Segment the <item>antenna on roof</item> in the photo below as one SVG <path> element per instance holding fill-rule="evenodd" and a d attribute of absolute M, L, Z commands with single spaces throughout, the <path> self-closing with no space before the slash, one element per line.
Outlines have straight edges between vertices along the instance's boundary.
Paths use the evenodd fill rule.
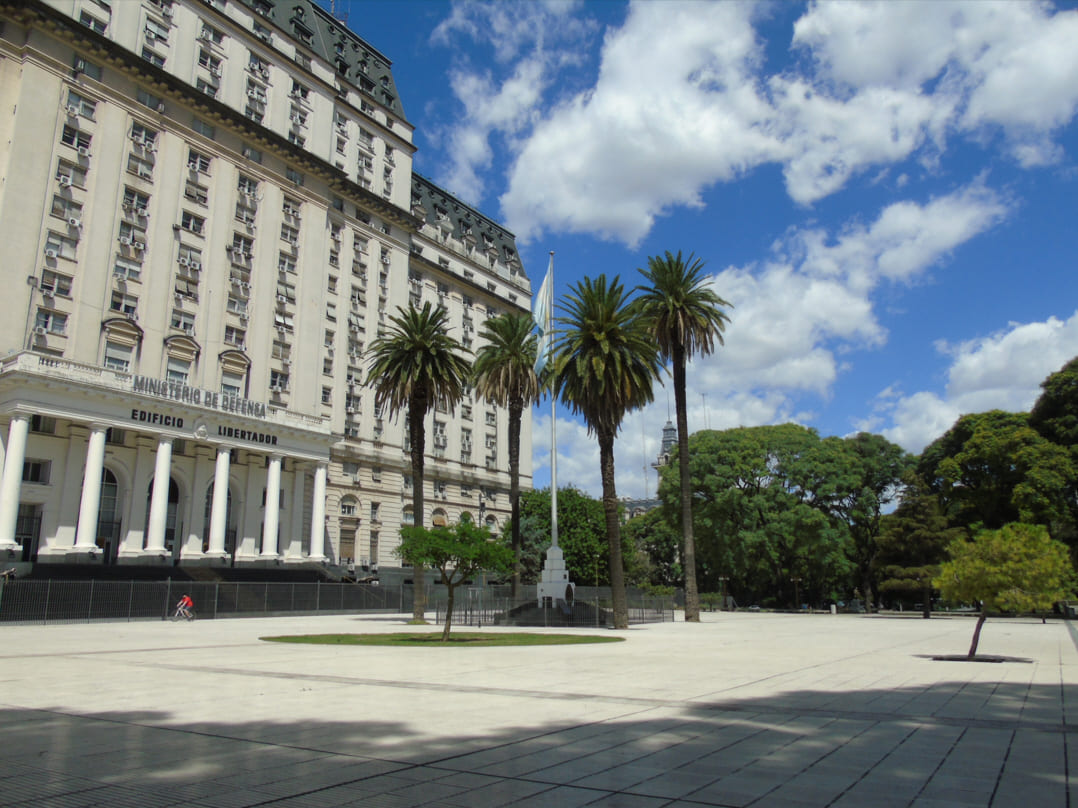
<path fill-rule="evenodd" d="M 331 15 L 339 22 L 343 25 L 347 26 L 348 15 L 346 3 L 346 0 L 329 0 L 329 10 Z"/>

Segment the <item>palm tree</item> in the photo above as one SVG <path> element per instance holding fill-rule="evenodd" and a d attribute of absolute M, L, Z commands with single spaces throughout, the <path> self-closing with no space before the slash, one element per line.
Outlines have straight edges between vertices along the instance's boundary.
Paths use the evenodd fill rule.
<path fill-rule="evenodd" d="M 604 274 L 593 280 L 586 278 L 575 285 L 563 306 L 568 315 L 557 320 L 562 329 L 555 346 L 554 391 L 573 412 L 582 416 L 599 443 L 604 512 L 606 524 L 615 628 L 628 628 L 628 613 L 621 548 L 620 524 L 614 474 L 614 440 L 625 414 L 650 402 L 653 397 L 652 387 L 662 369 L 657 347 L 638 306 L 631 304 L 617 276 L 608 284 Z"/>
<path fill-rule="evenodd" d="M 440 305 L 434 310 L 427 301 L 422 309 L 398 307 L 398 314 L 390 318 L 392 328 L 372 343 L 366 384 L 375 390 L 375 408 L 387 408 L 391 416 L 406 410 L 407 415 L 412 475 L 412 504 L 414 525 L 422 527 L 424 502 L 425 415 L 439 403 L 450 409 L 461 400 L 470 372 L 470 362 L 458 352 L 464 350 L 448 332 L 448 312 Z M 426 605 L 424 570 L 419 564 L 414 567 L 414 595 L 413 616 L 416 621 L 423 621 Z"/>
<path fill-rule="evenodd" d="M 650 285 L 636 288 L 641 294 L 639 301 L 650 323 L 650 328 L 663 360 L 672 362 L 677 427 L 685 587 L 685 621 L 700 622 L 700 610 L 696 579 L 694 538 L 692 512 L 692 487 L 689 466 L 686 390 L 686 367 L 688 359 L 697 354 L 710 355 L 716 343 L 723 345 L 723 332 L 729 319 L 722 307 L 733 307 L 710 288 L 703 274 L 704 262 L 691 255 L 684 261 L 680 250 L 675 257 L 667 250 L 664 257 L 648 257 L 648 270 L 639 270 Z"/>
<path fill-rule="evenodd" d="M 539 381 L 534 369 L 537 347 L 537 337 L 532 333 L 535 323 L 530 315 L 507 313 L 486 321 L 480 336 L 486 342 L 477 352 L 473 370 L 477 393 L 488 401 L 507 407 L 509 412 L 509 448 L 511 527 L 511 545 L 514 557 L 512 581 L 512 597 L 517 597 L 520 581 L 519 467 L 520 455 L 520 432 L 523 409 L 533 404 L 539 397 Z"/>

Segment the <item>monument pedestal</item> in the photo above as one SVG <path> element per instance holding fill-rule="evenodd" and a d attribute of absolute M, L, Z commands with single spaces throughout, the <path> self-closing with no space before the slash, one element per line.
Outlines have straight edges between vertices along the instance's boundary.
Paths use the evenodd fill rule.
<path fill-rule="evenodd" d="M 554 607 L 561 600 L 570 606 L 573 602 L 575 593 L 575 585 L 569 579 L 561 548 L 553 544 L 546 552 L 546 556 L 541 573 L 541 577 L 537 588 L 538 604 L 541 608 L 546 604 Z"/>

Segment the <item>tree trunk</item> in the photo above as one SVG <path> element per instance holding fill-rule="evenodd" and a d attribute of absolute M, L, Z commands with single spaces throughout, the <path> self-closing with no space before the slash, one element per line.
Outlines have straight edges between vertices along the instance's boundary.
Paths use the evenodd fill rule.
<path fill-rule="evenodd" d="M 520 436 L 523 401 L 515 398 L 509 404 L 509 456 L 510 478 L 511 530 L 511 545 L 514 561 L 511 583 L 511 596 L 514 603 L 518 596 L 521 574 L 521 544 L 520 527 L 519 490 Z"/>
<path fill-rule="evenodd" d="M 968 654 L 969 659 L 975 658 L 981 632 L 983 625 L 986 620 L 986 607 L 982 601 L 982 608 L 975 629 L 971 645 Z"/>
<path fill-rule="evenodd" d="M 613 610 L 614 629 L 628 629 L 628 613 L 620 535 L 620 523 L 614 473 L 614 455 L 613 451 L 614 435 L 612 431 L 600 430 L 598 434 L 600 453 L 604 511 L 609 552 L 609 569 Z"/>
<path fill-rule="evenodd" d="M 930 584 L 926 584 L 923 590 L 923 594 L 922 615 L 923 619 L 930 619 L 931 611 L 931 598 L 932 588 Z"/>
<path fill-rule="evenodd" d="M 412 397 L 409 408 L 409 434 L 411 445 L 410 451 L 413 482 L 412 502 L 413 508 L 413 525 L 423 527 L 424 499 L 424 473 L 425 427 L 424 420 L 427 409 L 427 401 L 425 397 Z M 424 569 L 421 564 L 416 563 L 413 567 L 413 620 L 417 622 L 425 622 L 426 603 L 425 578 Z"/>
<path fill-rule="evenodd" d="M 450 635 L 452 620 L 454 605 L 455 585 L 447 585 L 447 601 L 445 621 L 442 634 L 442 642 L 447 642 Z"/>
<path fill-rule="evenodd" d="M 875 611 L 874 594 L 874 589 L 870 569 L 867 561 L 862 572 L 862 590 L 864 601 L 864 605 L 866 614 L 871 613 Z"/>
<path fill-rule="evenodd" d="M 683 537 L 683 556 L 685 599 L 685 621 L 690 622 L 700 622 L 700 608 L 696 577 L 694 532 L 692 510 L 692 500 L 693 494 L 689 460 L 686 394 L 686 362 L 683 346 L 675 345 L 673 353 L 673 373 L 677 427 L 681 509 L 681 522 Z"/>

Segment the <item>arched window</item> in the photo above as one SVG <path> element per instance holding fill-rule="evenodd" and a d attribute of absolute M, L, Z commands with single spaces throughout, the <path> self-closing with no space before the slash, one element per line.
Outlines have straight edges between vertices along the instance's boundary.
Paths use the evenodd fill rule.
<path fill-rule="evenodd" d="M 340 512 L 341 516 L 354 517 L 358 514 L 358 501 L 354 496 L 346 495 L 340 500 Z"/>

